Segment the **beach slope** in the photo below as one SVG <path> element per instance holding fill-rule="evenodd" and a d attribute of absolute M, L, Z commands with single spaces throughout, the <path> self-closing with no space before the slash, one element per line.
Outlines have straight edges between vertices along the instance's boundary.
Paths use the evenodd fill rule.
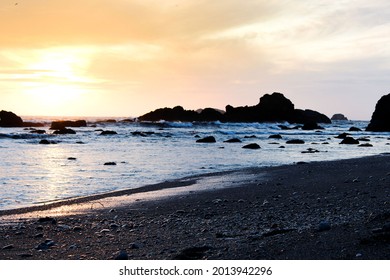
<path fill-rule="evenodd" d="M 146 187 L 139 191 L 121 192 L 76 200 L 64 201 L 54 205 L 20 211 L 0 211 L 0 259 L 97 259 L 101 260 L 118 258 L 131 259 L 390 259 L 390 209 L 389 205 L 390 167 L 390 155 L 384 154 L 376 156 L 336 161 L 303 163 L 276 167 L 257 168 L 193 177 Z"/>

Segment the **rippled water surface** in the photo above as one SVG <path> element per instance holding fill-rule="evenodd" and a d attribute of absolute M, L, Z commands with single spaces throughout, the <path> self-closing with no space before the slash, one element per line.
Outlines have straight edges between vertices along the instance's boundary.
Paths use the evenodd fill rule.
<path fill-rule="evenodd" d="M 76 135 L 53 135 L 48 126 L 39 129 L 45 129 L 47 134 L 37 134 L 23 128 L 0 128 L 0 209 L 9 209 L 77 196 L 81 196 L 135 187 L 191 175 L 249 167 L 289 164 L 300 161 L 317 161 L 357 157 L 389 152 L 390 133 L 350 132 L 354 138 L 368 138 L 369 142 L 365 141 L 360 143 L 371 143 L 374 147 L 360 147 L 356 145 L 340 145 L 341 140 L 334 137 L 354 126 L 364 129 L 368 122 L 341 122 L 328 125 L 324 125 L 325 129 L 320 131 L 283 130 L 276 124 L 260 124 L 256 123 L 244 124 L 203 123 L 203 124 L 161 122 L 156 124 L 121 122 L 113 123 L 97 122 L 90 120 L 87 127 L 74 128 Z M 203 137 L 213 135 L 218 143 L 208 144 L 196 143 L 197 137 Z M 244 144 L 257 143 L 262 147 L 258 150 L 241 149 Z M 285 144 L 289 139 L 301 139 L 306 142 L 302 145 Z M 102 136 L 100 130 L 114 130 L 119 134 Z M 243 143 L 223 143 L 230 138 L 239 138 Z M 58 143 L 47 145 L 38 144 L 43 138 Z M 281 134 L 283 139 L 269 139 L 270 134 Z M 314 153 L 301 153 L 311 148 L 320 152 Z M 108 162 L 115 162 L 117 165 L 103 165 Z"/>

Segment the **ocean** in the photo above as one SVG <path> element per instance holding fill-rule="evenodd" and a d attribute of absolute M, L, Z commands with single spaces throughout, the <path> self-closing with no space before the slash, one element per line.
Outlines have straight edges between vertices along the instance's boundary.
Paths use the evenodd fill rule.
<path fill-rule="evenodd" d="M 159 122 L 155 123 L 129 122 L 119 120 L 109 122 L 93 118 L 87 118 L 88 127 L 73 128 L 77 134 L 55 135 L 49 129 L 52 118 L 24 118 L 25 121 L 46 122 L 45 127 L 36 129 L 46 130 L 45 134 L 32 133 L 30 128 L 0 128 L 0 210 L 32 206 L 70 198 L 139 187 L 188 176 L 253 167 L 272 166 L 303 162 L 344 159 L 390 152 L 390 133 L 376 133 L 363 131 L 369 122 L 362 121 L 345 121 L 322 125 L 324 130 L 305 131 L 300 129 L 282 130 L 280 125 L 294 127 L 287 123 L 223 123 L 219 122 L 201 123 Z M 358 145 L 340 145 L 342 139 L 334 138 L 343 132 L 347 132 L 356 139 L 360 139 L 360 144 L 370 143 L 373 147 L 362 147 Z M 214 135 L 217 143 L 197 143 L 196 139 Z M 262 148 L 255 150 L 242 148 L 245 144 L 256 143 Z M 305 144 L 286 144 L 291 139 L 303 139 Z M 113 135 L 100 135 L 103 129 L 118 132 Z M 42 138 L 57 143 L 47 145 L 39 144 Z M 231 138 L 239 138 L 242 143 L 224 143 Z M 280 134 L 282 139 L 270 139 L 269 135 Z M 351 127 L 359 127 L 362 131 L 349 132 Z"/>

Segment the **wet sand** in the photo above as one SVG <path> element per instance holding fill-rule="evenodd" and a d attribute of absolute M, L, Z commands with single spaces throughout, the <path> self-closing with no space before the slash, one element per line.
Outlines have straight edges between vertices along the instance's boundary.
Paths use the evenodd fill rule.
<path fill-rule="evenodd" d="M 97 259 L 101 260 L 118 258 L 131 259 L 390 259 L 390 154 L 364 158 L 249 169 L 189 177 L 137 189 L 74 199 L 24 209 L 0 211 L 0 259 Z"/>

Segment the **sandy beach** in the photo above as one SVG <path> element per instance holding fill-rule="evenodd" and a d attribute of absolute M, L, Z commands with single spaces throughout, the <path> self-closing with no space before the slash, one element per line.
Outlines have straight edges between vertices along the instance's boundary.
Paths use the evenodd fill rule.
<path fill-rule="evenodd" d="M 382 154 L 377 156 L 335 161 L 303 163 L 275 167 L 255 168 L 184 178 L 142 188 L 56 202 L 47 205 L 15 210 L 0 211 L 0 259 L 54 259 L 58 260 L 73 259 L 143 259 L 334 259 L 390 259 L 390 202 L 389 198 L 390 172 L 390 155 Z"/>

